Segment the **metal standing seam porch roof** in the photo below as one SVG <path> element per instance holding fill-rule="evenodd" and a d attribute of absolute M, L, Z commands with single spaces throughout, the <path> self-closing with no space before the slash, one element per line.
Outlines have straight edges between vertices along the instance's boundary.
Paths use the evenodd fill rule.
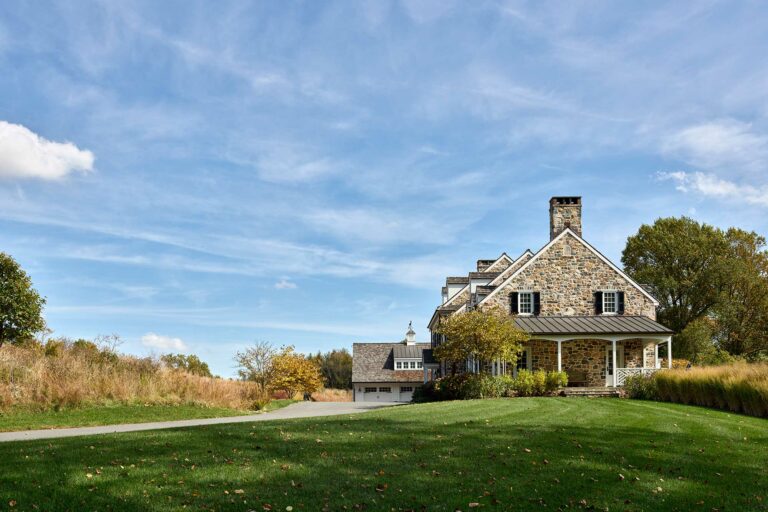
<path fill-rule="evenodd" d="M 673 331 L 649 318 L 644 316 L 614 315 L 603 315 L 601 316 L 515 316 L 515 323 L 520 329 L 532 335 L 604 335 L 609 334 L 632 335 L 672 335 Z"/>

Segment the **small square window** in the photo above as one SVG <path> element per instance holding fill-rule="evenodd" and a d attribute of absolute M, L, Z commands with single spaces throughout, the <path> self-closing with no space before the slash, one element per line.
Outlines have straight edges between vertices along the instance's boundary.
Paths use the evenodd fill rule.
<path fill-rule="evenodd" d="M 380 393 L 391 393 L 391 387 L 380 387 L 379 390 Z"/>
<path fill-rule="evenodd" d="M 376 387 L 365 387 L 365 392 L 368 393 L 375 393 L 377 389 Z"/>
<path fill-rule="evenodd" d="M 402 362 L 398 361 L 397 363 L 396 361 L 396 369 L 402 369 Z"/>
<path fill-rule="evenodd" d="M 401 393 L 402 392 L 411 392 L 413 391 L 413 387 L 409 386 L 404 386 L 400 388 Z"/>
<path fill-rule="evenodd" d="M 617 292 L 613 291 L 607 291 L 603 293 L 603 313 L 617 313 Z"/>
<path fill-rule="evenodd" d="M 518 310 L 519 314 L 533 314 L 533 292 L 520 292 L 518 295 Z"/>
<path fill-rule="evenodd" d="M 418 369 L 422 369 L 423 367 L 422 362 L 417 362 L 417 367 Z"/>
<path fill-rule="evenodd" d="M 410 364 L 410 368 L 412 369 L 416 369 L 416 363 L 415 361 L 411 361 Z"/>

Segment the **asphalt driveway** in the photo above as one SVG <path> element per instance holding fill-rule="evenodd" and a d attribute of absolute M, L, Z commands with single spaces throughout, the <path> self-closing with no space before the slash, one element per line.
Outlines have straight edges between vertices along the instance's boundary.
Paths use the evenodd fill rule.
<path fill-rule="evenodd" d="M 350 402 L 299 402 L 272 412 L 241 416 L 143 423 L 102 426 L 7 432 L 0 433 L 0 442 L 46 439 L 141 431 L 163 429 L 233 423 L 239 423 L 340 415 L 354 414 L 395 405 L 394 403 Z"/>

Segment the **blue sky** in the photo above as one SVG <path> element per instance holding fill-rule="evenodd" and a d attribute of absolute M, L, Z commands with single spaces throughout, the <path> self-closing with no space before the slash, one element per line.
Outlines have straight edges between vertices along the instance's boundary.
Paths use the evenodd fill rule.
<path fill-rule="evenodd" d="M 124 351 L 141 354 L 180 350 L 199 354 L 220 375 L 233 375 L 232 354 L 256 339 L 291 345 L 304 352 L 352 345 L 352 341 L 400 340 L 410 319 L 422 341 L 445 275 L 464 275 L 477 259 L 537 249 L 548 240 L 548 198 L 553 195 L 584 196 L 584 237 L 618 263 L 627 236 L 659 216 L 687 215 L 712 224 L 768 232 L 768 6 L 760 2 L 452 2 L 448 1 L 358 2 L 2 2 L 0 13 L 0 247 L 22 263 L 48 301 L 45 318 L 56 334 L 74 337 L 120 333 Z"/>

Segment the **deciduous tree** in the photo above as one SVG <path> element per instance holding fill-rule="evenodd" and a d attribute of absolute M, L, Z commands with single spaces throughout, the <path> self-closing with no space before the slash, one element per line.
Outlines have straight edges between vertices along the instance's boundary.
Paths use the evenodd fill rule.
<path fill-rule="evenodd" d="M 455 314 L 443 319 L 438 327 L 437 332 L 445 337 L 445 341 L 434 349 L 434 355 L 438 360 L 447 362 L 452 366 L 451 374 L 455 373 L 459 362 L 463 362 L 471 357 L 481 361 L 491 361 L 500 359 L 512 364 L 516 362 L 518 353 L 522 350 L 522 343 L 530 337 L 524 332 L 517 328 L 512 317 L 499 308 L 491 308 L 483 310 L 471 310 L 467 312 Z"/>
<path fill-rule="evenodd" d="M 4 253 L 0 253 L 0 348 L 5 342 L 18 343 L 31 338 L 36 334 L 44 330 L 46 325 L 41 313 L 46 302 L 33 287 L 29 276 L 12 257 Z"/>
<path fill-rule="evenodd" d="M 266 341 L 260 341 L 241 352 L 237 352 L 235 358 L 238 368 L 238 374 L 241 379 L 256 382 L 264 391 L 268 388 L 273 359 L 277 352 L 273 345 Z"/>
<path fill-rule="evenodd" d="M 298 392 L 309 393 L 316 391 L 322 387 L 322 377 L 319 366 L 313 361 L 295 352 L 293 346 L 283 347 L 282 352 L 272 357 L 269 382 L 269 388 L 273 390 L 284 390 L 290 397 Z"/>

